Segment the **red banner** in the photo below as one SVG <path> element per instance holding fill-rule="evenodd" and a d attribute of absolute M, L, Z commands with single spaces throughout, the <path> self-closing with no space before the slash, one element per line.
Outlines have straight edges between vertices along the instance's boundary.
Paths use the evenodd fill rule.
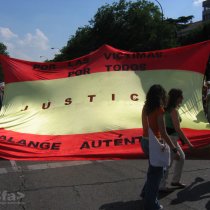
<path fill-rule="evenodd" d="M 76 59 L 64 62 L 52 62 L 48 63 L 32 62 L 16 59 L 1 55 L 0 60 L 2 64 L 5 77 L 5 92 L 0 122 L 0 158 L 19 160 L 54 160 L 123 159 L 140 158 L 144 156 L 140 145 L 142 132 L 141 111 L 144 104 L 146 94 L 150 86 L 154 84 L 160 84 L 167 90 L 178 87 L 183 90 L 184 96 L 183 104 L 179 111 L 182 118 L 182 128 L 187 136 L 196 147 L 204 147 L 210 143 L 210 127 L 203 112 L 202 95 L 202 89 L 203 79 L 210 51 L 210 40 L 192 45 L 164 50 L 145 52 L 127 52 L 105 45 L 90 54 Z"/>

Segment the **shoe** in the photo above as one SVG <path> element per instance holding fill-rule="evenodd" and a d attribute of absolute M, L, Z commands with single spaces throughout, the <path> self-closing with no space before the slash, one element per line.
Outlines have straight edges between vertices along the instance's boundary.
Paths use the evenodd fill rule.
<path fill-rule="evenodd" d="M 158 210 L 163 210 L 163 206 L 161 204 Z"/>
<path fill-rule="evenodd" d="M 144 193 L 140 193 L 139 197 L 140 196 L 142 199 L 146 196 L 145 195 Z"/>
<path fill-rule="evenodd" d="M 181 182 L 173 183 L 172 181 L 171 186 L 173 186 L 181 188 L 185 188 L 186 186 L 186 184 L 180 183 Z"/>
<path fill-rule="evenodd" d="M 159 191 L 159 193 L 169 193 L 174 191 L 174 189 L 173 188 L 163 187 L 165 188 L 160 188 Z"/>

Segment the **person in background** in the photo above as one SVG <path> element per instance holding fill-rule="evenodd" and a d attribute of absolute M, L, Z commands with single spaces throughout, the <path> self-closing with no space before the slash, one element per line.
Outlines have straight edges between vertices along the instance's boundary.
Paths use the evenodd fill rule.
<path fill-rule="evenodd" d="M 141 145 L 144 152 L 148 157 L 149 153 L 149 146 L 148 131 L 148 127 L 150 127 L 155 135 L 160 141 L 164 141 L 168 144 L 171 149 L 173 153 L 179 155 L 177 149 L 171 140 L 166 131 L 164 119 L 164 107 L 166 104 L 166 92 L 161 85 L 154 85 L 150 87 L 150 88 L 146 96 L 146 100 L 142 112 L 142 114 L 143 136 L 141 140 Z M 152 166 L 149 161 L 149 166 L 147 174 L 147 179 L 142 190 L 141 195 L 140 195 L 143 199 L 144 210 L 159 210 L 163 209 L 163 206 L 159 204 L 157 197 L 159 189 L 159 185 L 163 175 L 163 167 Z"/>
<path fill-rule="evenodd" d="M 1 110 L 3 100 L 4 92 L 4 86 L 5 86 L 4 82 L 0 82 L 0 108 Z"/>
<path fill-rule="evenodd" d="M 183 100 L 183 95 L 182 90 L 178 89 L 171 89 L 168 94 L 168 100 L 167 105 L 165 109 L 165 115 L 164 113 L 165 118 L 166 128 L 167 132 L 174 144 L 178 150 L 180 155 L 180 157 L 178 160 L 172 151 L 171 154 L 171 163 L 170 168 L 174 161 L 174 172 L 172 180 L 171 185 L 180 188 L 184 188 L 186 185 L 180 182 L 185 159 L 185 155 L 181 147 L 178 142 L 178 139 L 182 139 L 183 142 L 188 145 L 191 150 L 193 146 L 183 132 L 180 126 L 181 118 L 179 114 L 178 110 Z M 160 185 L 160 192 L 164 192 L 171 191 L 169 190 L 171 189 L 166 187 L 169 170 L 169 167 L 164 170 L 164 175 Z"/>
<path fill-rule="evenodd" d="M 210 122 L 210 81 L 207 81 L 207 86 L 206 101 L 206 109 L 208 122 Z"/>
<path fill-rule="evenodd" d="M 204 81 L 202 89 L 202 99 L 204 111 L 206 118 L 207 116 L 207 102 L 206 104 L 207 96 L 207 92 L 208 86 L 207 88 L 207 83 L 204 79 Z"/>

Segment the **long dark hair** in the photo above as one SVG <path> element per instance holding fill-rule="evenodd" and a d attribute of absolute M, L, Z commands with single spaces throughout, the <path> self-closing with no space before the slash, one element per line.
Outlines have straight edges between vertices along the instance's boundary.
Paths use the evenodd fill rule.
<path fill-rule="evenodd" d="M 179 98 L 183 98 L 183 93 L 181 89 L 176 89 L 174 88 L 170 90 L 168 94 L 168 100 L 166 108 L 166 111 L 170 111 L 169 112 L 174 108 L 176 108 L 177 104 L 178 97 Z"/>
<path fill-rule="evenodd" d="M 154 111 L 155 109 L 165 105 L 166 101 L 166 92 L 164 88 L 160 85 L 158 84 L 154 84 L 156 85 L 151 86 L 146 96 L 145 106 L 144 107 L 147 115 Z"/>

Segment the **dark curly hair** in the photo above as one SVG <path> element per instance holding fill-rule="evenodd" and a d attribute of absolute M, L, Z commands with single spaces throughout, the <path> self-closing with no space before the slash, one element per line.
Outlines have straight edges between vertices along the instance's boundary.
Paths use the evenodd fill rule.
<path fill-rule="evenodd" d="M 170 90 L 168 94 L 168 100 L 166 108 L 167 109 L 165 110 L 170 112 L 172 110 L 170 109 L 176 108 L 177 104 L 178 97 L 179 98 L 183 98 L 183 93 L 181 89 L 176 89 L 174 88 Z"/>
<path fill-rule="evenodd" d="M 154 111 L 155 109 L 160 107 L 161 106 L 165 106 L 166 100 L 166 92 L 164 88 L 161 85 L 157 84 L 156 84 L 151 86 L 146 96 L 145 106 L 145 110 L 147 115 Z"/>

